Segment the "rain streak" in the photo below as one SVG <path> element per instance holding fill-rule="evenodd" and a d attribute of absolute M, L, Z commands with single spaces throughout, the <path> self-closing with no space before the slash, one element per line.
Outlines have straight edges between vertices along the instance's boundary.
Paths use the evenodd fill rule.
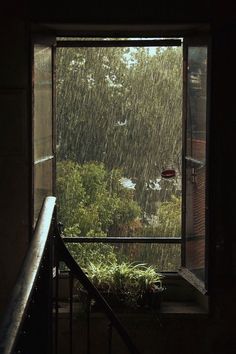
<path fill-rule="evenodd" d="M 105 237 L 109 236 L 142 237 L 168 237 L 181 236 L 181 195 L 182 127 L 182 47 L 83 47 L 79 48 L 57 48 L 56 59 L 57 172 L 58 215 L 64 226 L 64 234 L 70 236 Z M 180 245 L 172 244 L 154 244 L 78 244 L 70 245 L 71 251 L 79 263 L 86 268 L 88 260 L 93 263 L 110 262 L 139 262 L 152 265 L 160 271 L 175 271 L 180 265 Z M 162 178 L 162 172 L 170 168 L 175 172 L 172 178 Z"/>

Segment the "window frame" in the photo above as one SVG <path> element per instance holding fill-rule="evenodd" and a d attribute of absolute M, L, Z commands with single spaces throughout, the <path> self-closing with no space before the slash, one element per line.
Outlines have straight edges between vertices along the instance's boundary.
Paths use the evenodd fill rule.
<path fill-rule="evenodd" d="M 196 36 L 189 36 L 184 38 L 183 53 L 183 83 L 184 81 L 183 90 L 183 137 L 182 172 L 182 186 L 183 190 L 182 213 L 182 239 L 181 262 L 181 267 L 179 274 L 198 290 L 198 291 L 204 295 L 208 295 L 209 291 L 209 259 L 210 255 L 209 250 L 209 176 L 209 161 L 210 157 L 209 152 L 210 128 L 210 79 L 211 57 L 211 44 L 210 37 L 205 35 Z M 207 49 L 207 65 L 206 69 L 207 71 L 206 78 L 207 76 L 206 90 L 206 125 L 205 123 L 206 132 L 205 171 L 205 255 L 204 259 L 205 263 L 204 272 L 205 278 L 204 282 L 197 278 L 186 266 L 186 161 L 189 157 L 187 154 L 187 136 L 188 94 L 188 47 L 200 47 L 204 45 Z M 194 162 L 194 157 L 190 160 Z M 197 159 L 195 163 L 198 163 Z"/>
<path fill-rule="evenodd" d="M 181 243 L 181 268 L 179 272 L 182 276 L 204 294 L 208 293 L 202 282 L 192 275 L 190 271 L 185 266 L 185 215 L 186 214 L 185 209 L 186 200 L 185 196 L 186 186 L 185 180 L 186 170 L 186 132 L 187 122 L 186 118 L 187 114 L 187 69 L 186 65 L 187 51 L 187 46 L 199 46 L 203 45 L 207 47 L 207 56 L 208 60 L 207 65 L 207 118 L 209 114 L 209 38 L 201 36 L 195 37 L 189 36 L 183 36 L 183 107 L 182 111 L 183 115 L 182 144 L 183 151 L 182 156 L 182 237 L 157 237 L 159 236 L 148 238 L 142 237 L 138 238 L 120 237 L 109 237 L 103 238 L 89 237 L 73 237 L 73 242 L 88 243 L 145 243 L 168 244 L 176 244 Z M 56 44 L 57 48 L 94 47 L 114 47 L 136 46 L 144 47 L 142 46 L 175 45 L 179 40 L 168 38 L 170 39 L 140 40 L 112 40 L 107 41 L 97 40 L 89 40 L 90 35 L 87 40 L 72 39 L 66 40 L 58 40 Z M 210 119 L 206 118 L 206 184 L 205 188 L 206 206 L 206 210 L 208 210 L 208 168 L 209 164 L 208 152 L 209 130 L 208 123 Z M 208 253 L 207 251 L 208 219 L 207 214 L 205 218 L 206 226 L 205 253 L 206 283 L 208 278 Z M 72 241 L 70 237 L 64 237 L 65 242 L 71 243 Z M 114 37 L 112 35 L 102 37 L 112 38 Z"/>
<path fill-rule="evenodd" d="M 115 38 L 116 37 L 135 37 L 147 35 L 149 37 L 154 37 L 157 32 L 159 37 L 161 35 L 166 38 L 170 37 L 171 38 L 176 37 L 178 38 L 183 37 L 185 41 L 194 39 L 200 43 L 198 34 L 202 32 L 208 33 L 210 27 L 200 24 L 202 25 L 185 26 L 187 25 L 180 26 L 180 29 L 173 28 L 169 30 L 162 30 L 160 26 L 152 26 L 146 29 L 142 29 L 142 26 L 138 26 L 140 30 L 129 30 L 133 27 L 129 25 L 127 30 L 122 30 L 122 28 L 116 29 L 114 31 L 114 26 L 105 30 L 100 28 L 100 26 L 94 30 L 90 30 L 91 26 L 88 26 L 81 31 L 82 26 L 78 25 L 78 29 L 70 30 L 72 29 L 65 30 L 65 26 L 60 29 L 60 25 L 46 25 L 46 30 L 50 29 L 54 33 L 56 32 L 62 36 L 93 37 L 98 36 Z M 208 285 L 209 263 L 209 211 L 208 207 L 209 195 L 209 189 L 206 187 L 206 198 L 207 202 L 206 219 L 206 233 L 207 237 L 206 248 L 206 262 L 208 270 L 207 273 L 207 283 Z M 208 48 L 208 63 L 207 68 L 208 72 L 207 91 L 207 116 L 209 116 L 210 98 L 210 46 L 209 37 L 207 34 Z M 55 143 L 56 145 L 55 133 L 55 79 L 53 85 L 52 103 L 54 120 L 53 118 L 53 151 L 55 154 Z M 207 119 L 207 139 L 208 141 L 206 155 L 206 184 L 208 184 L 209 178 L 209 119 Z M 183 243 L 183 231 L 182 233 L 182 237 L 176 238 L 161 238 L 155 237 L 155 243 Z M 33 207 L 34 193 L 34 162 L 32 157 L 32 205 Z M 183 271 L 179 273 L 189 282 L 195 286 L 201 292 L 208 295 L 208 292 L 202 292 L 198 284 L 194 284 L 188 276 L 185 276 Z M 54 159 L 54 166 L 52 171 L 54 184 L 53 187 L 53 192 L 55 192 L 55 183 L 56 159 Z M 53 35 L 53 40 L 46 41 L 46 43 L 50 43 L 55 48 L 55 38 Z M 117 242 L 129 242 L 124 238 L 117 238 Z M 40 35 L 40 39 L 39 43 L 43 42 L 45 44 L 45 37 Z M 53 59 L 53 78 L 55 77 L 55 64 Z M 81 237 L 77 238 L 79 242 L 84 242 Z M 34 142 L 34 137 L 32 134 L 32 147 Z M 109 242 L 114 242 L 109 238 L 105 238 Z M 64 241 L 68 242 L 68 238 L 64 237 Z M 181 250 L 181 257 L 183 261 L 183 253 Z M 44 26 L 39 25 L 41 31 Z M 55 57 L 55 50 L 53 52 L 53 58 Z M 182 223 L 184 219 L 182 210 Z M 175 277 L 179 272 L 174 272 Z M 183 117 L 185 113 L 185 111 L 183 107 Z M 92 238 L 91 242 L 94 242 L 94 238 Z M 182 192 L 184 188 L 182 183 Z M 182 209 L 184 204 L 182 200 Z M 34 40 L 34 44 L 38 42 Z M 32 61 L 32 68 L 33 66 L 33 59 Z M 33 212 L 32 214 L 32 221 L 33 219 Z M 37 28 L 38 26 L 32 26 Z"/>
<path fill-rule="evenodd" d="M 69 36 L 69 38 L 74 37 L 76 39 L 62 39 L 56 40 L 56 48 L 100 48 L 107 47 L 105 48 L 114 47 L 142 47 L 149 46 L 147 47 L 170 46 L 183 46 L 183 41 L 181 37 L 173 36 L 163 36 L 163 39 L 152 35 L 146 39 L 136 39 L 136 35 L 133 36 L 129 35 L 124 36 L 125 40 L 114 39 L 117 37 L 122 39 L 122 34 L 117 34 L 112 37 L 111 33 L 108 35 L 99 35 L 99 39 L 94 40 L 90 38 L 96 38 L 98 34 L 90 35 L 77 35 Z M 123 237 L 119 236 L 115 237 L 89 237 L 85 236 L 77 237 L 79 236 L 67 237 L 63 236 L 63 240 L 67 243 L 89 243 L 120 244 L 118 243 L 130 244 L 134 243 L 145 244 L 181 244 L 183 239 L 182 234 L 181 236 L 165 237 L 158 236 L 148 237 Z M 178 271 L 160 272 L 171 276 L 171 274 L 178 274 Z M 105 38 L 111 38 L 109 41 L 101 40 L 100 37 Z M 89 39 L 84 40 L 80 40 L 81 37 Z M 142 35 L 140 38 L 147 38 Z M 180 264 L 181 262 L 181 255 L 180 257 Z"/>

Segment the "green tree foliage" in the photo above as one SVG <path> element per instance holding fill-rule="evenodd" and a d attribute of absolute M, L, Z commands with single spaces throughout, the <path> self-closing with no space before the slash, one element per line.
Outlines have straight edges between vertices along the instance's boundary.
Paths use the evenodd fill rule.
<path fill-rule="evenodd" d="M 123 174 L 118 170 L 107 171 L 102 163 L 87 163 L 82 165 L 69 161 L 63 161 L 58 163 L 57 183 L 58 197 L 58 219 L 64 222 L 65 227 L 64 234 L 68 236 L 103 236 L 112 235 L 116 236 L 121 233 L 127 236 L 137 235 L 152 236 L 165 236 L 180 235 L 180 198 L 174 197 L 168 202 L 162 203 L 157 213 L 147 225 L 140 222 L 140 216 L 141 210 L 137 203 L 133 199 L 133 191 L 123 187 L 120 181 Z M 149 264 L 154 264 L 161 269 L 172 269 L 178 265 L 178 257 L 179 252 L 178 248 L 165 249 L 165 246 L 146 245 L 141 247 L 137 245 L 125 246 L 121 246 L 116 252 L 113 246 L 105 244 L 70 244 L 69 248 L 72 254 L 79 264 L 88 272 L 91 261 L 94 265 L 103 264 L 109 266 L 121 261 L 129 262 L 131 260 L 135 262 L 140 261 L 147 260 Z"/>
<path fill-rule="evenodd" d="M 181 198 L 176 196 L 172 195 L 171 200 L 167 202 L 162 202 L 157 210 L 156 214 L 151 216 L 151 217 L 146 224 L 142 229 L 142 234 L 146 236 L 153 236 L 157 235 L 162 237 L 181 236 L 181 212 L 180 214 L 181 206 Z"/>
<path fill-rule="evenodd" d="M 171 200 L 168 202 L 163 202 L 160 207 L 157 214 L 157 224 L 158 224 L 156 232 L 160 235 L 167 236 L 181 236 L 181 216 L 180 212 L 181 208 L 181 199 L 180 197 L 172 196 Z"/>
<path fill-rule="evenodd" d="M 133 199 L 133 192 L 122 186 L 120 180 L 122 175 L 120 170 L 107 171 L 103 163 L 98 163 L 92 162 L 81 165 L 75 162 L 69 161 L 62 161 L 58 163 L 57 170 L 58 218 L 66 225 L 66 233 L 85 236 L 106 236 L 110 227 L 115 227 L 132 222 L 140 216 L 140 208 L 137 203 Z"/>
<path fill-rule="evenodd" d="M 96 163 L 92 162 L 81 165 L 75 162 L 69 161 L 62 161 L 57 163 L 57 184 L 58 206 L 58 218 L 65 225 L 64 234 L 68 236 L 106 236 L 111 227 L 115 235 L 121 225 L 128 225 L 140 217 L 140 208 L 137 203 L 133 199 L 133 192 L 123 187 L 120 181 L 122 174 L 120 170 L 115 169 L 109 172 L 105 168 L 103 163 Z M 69 244 L 69 248 L 72 254 L 79 264 L 86 270 L 91 261 L 94 265 L 116 263 L 117 259 L 114 250 L 113 246 L 104 244 Z"/>

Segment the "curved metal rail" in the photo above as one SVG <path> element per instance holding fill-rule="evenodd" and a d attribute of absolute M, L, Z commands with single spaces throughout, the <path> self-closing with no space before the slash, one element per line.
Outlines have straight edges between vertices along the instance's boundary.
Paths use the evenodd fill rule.
<path fill-rule="evenodd" d="M 0 328 L 0 354 L 9 354 L 13 353 L 22 330 L 23 324 L 35 285 L 44 255 L 50 229 L 55 205 L 56 197 L 47 197 L 45 200 L 41 210 L 31 243 L 27 252 L 27 254 L 11 296 L 9 304 Z"/>

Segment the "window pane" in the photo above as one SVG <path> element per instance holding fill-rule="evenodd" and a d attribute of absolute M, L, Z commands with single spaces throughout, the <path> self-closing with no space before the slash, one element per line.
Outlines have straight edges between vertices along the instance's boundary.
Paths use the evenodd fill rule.
<path fill-rule="evenodd" d="M 187 122 L 187 155 L 192 157 L 197 160 L 205 161 L 206 133 L 206 92 L 207 86 L 206 82 L 207 62 L 207 47 L 188 47 L 188 94 L 187 103 L 188 107 Z"/>
<path fill-rule="evenodd" d="M 118 244 L 114 245 L 108 244 L 84 244 L 67 244 L 67 246 L 79 264 L 86 269 L 92 263 L 96 266 L 114 264 L 119 264 L 125 261 L 127 264 L 134 263 L 143 263 L 147 266 L 154 266 L 157 271 L 177 271 L 180 267 L 180 256 L 181 248 L 180 244 Z"/>
<path fill-rule="evenodd" d="M 186 177 L 186 218 L 185 225 L 186 229 L 185 260 L 185 266 L 201 280 L 205 281 L 205 202 L 206 180 L 206 167 L 205 163 L 206 159 L 206 97 L 207 51 L 207 47 L 188 47 L 188 86 L 187 103 L 188 107 L 187 116 L 187 138 Z"/>
<path fill-rule="evenodd" d="M 193 167 L 193 163 L 189 162 L 187 163 L 186 180 L 186 243 L 185 247 L 186 257 L 186 267 L 190 270 L 202 280 L 204 280 L 205 260 L 205 167 Z"/>
<path fill-rule="evenodd" d="M 40 210 L 45 197 L 48 196 L 52 195 L 52 174 L 53 160 L 49 160 L 41 163 L 36 164 L 34 167 L 34 222 L 36 222 Z"/>
<path fill-rule="evenodd" d="M 34 160 L 36 161 L 46 156 L 52 155 L 52 57 L 51 48 L 43 46 L 37 45 L 34 48 L 34 117 Z"/>

